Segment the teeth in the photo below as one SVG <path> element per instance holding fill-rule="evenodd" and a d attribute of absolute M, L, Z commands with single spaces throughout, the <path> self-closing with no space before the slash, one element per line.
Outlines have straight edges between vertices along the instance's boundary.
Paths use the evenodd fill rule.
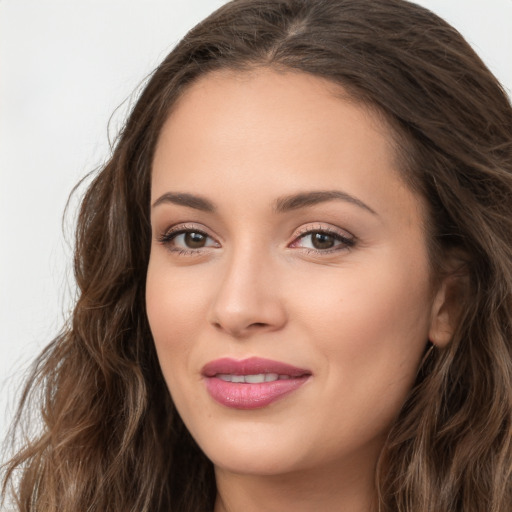
<path fill-rule="evenodd" d="M 254 384 L 261 383 L 265 382 L 266 378 L 267 377 L 263 374 L 258 374 L 254 375 L 246 375 L 244 381 L 247 383 Z"/>
<path fill-rule="evenodd" d="M 220 374 L 217 374 L 216 377 L 222 380 L 227 382 L 256 384 L 266 382 L 272 382 L 278 380 L 286 380 L 291 378 L 287 375 L 280 375 L 273 373 L 260 373 L 262 374 L 246 375 Z"/>

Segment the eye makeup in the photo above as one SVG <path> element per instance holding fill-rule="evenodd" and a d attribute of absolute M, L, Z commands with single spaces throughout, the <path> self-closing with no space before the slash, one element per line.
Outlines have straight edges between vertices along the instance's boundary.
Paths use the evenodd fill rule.
<path fill-rule="evenodd" d="M 329 254 L 350 249 L 356 245 L 356 238 L 345 231 L 338 230 L 321 224 L 306 226 L 298 231 L 293 240 L 287 247 L 318 254 Z M 206 250 L 222 248 L 221 244 L 203 228 L 193 224 L 179 224 L 158 235 L 157 241 L 171 252 L 181 256 L 187 256 L 202 253 Z"/>
<path fill-rule="evenodd" d="M 356 238 L 345 231 L 338 230 L 324 225 L 318 225 L 313 227 L 307 226 L 301 229 L 289 247 L 305 249 L 309 252 L 321 253 L 323 254 L 336 252 L 349 249 L 355 246 L 356 242 Z"/>

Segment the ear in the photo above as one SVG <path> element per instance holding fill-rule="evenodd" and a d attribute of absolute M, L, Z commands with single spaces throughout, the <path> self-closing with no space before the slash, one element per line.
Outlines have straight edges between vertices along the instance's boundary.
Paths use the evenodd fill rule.
<path fill-rule="evenodd" d="M 429 339 L 436 347 L 445 348 L 451 341 L 457 327 L 465 294 L 467 289 L 468 277 L 465 266 L 460 267 L 460 260 L 458 260 L 458 268 L 447 275 L 444 276 L 435 294 L 432 305 L 430 326 L 429 333 Z"/>

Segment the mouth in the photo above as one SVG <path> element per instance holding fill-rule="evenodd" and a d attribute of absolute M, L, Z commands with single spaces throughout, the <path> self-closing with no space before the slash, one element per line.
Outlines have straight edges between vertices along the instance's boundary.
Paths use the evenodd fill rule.
<path fill-rule="evenodd" d="M 258 373 L 260 374 L 245 375 L 223 374 L 218 374 L 214 376 L 226 382 L 242 383 L 253 384 L 259 384 L 265 382 L 273 382 L 279 380 L 288 380 L 292 378 L 288 375 L 280 375 L 273 373 Z"/>
<path fill-rule="evenodd" d="M 245 360 L 237 360 L 228 358 L 218 359 L 207 364 L 201 369 L 208 393 L 216 402 L 229 408 L 242 409 L 252 409 L 265 407 L 273 402 L 286 396 L 301 387 L 312 375 L 311 371 L 293 366 L 282 362 L 253 357 Z"/>

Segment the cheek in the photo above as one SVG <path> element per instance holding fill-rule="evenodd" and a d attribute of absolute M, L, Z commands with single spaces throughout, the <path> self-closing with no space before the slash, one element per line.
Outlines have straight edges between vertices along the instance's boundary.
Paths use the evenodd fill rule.
<path fill-rule="evenodd" d="M 146 306 L 149 323 L 153 336 L 160 361 L 165 361 L 164 375 L 168 365 L 179 367 L 182 362 L 187 360 L 187 356 L 192 347 L 190 343 L 190 337 L 200 329 L 200 320 L 206 315 L 206 292 L 208 288 L 202 280 L 193 279 L 189 272 L 178 272 L 170 270 L 164 259 L 157 256 L 150 260 L 147 277 L 146 292 Z"/>
<path fill-rule="evenodd" d="M 409 381 L 414 377 L 418 363 L 427 341 L 430 316 L 430 292 L 428 275 L 423 266 L 400 260 L 400 264 L 393 264 L 394 258 L 383 259 L 379 262 L 350 269 L 338 269 L 338 275 L 325 279 L 318 275 L 302 288 L 303 294 L 296 300 L 297 308 L 302 308 L 302 314 L 297 316 L 301 322 L 301 330 L 308 333 L 307 339 L 314 339 L 322 352 L 325 362 L 339 378 L 368 385 L 381 379 L 381 385 L 404 377 Z M 307 309 L 300 305 L 307 302 Z"/>
<path fill-rule="evenodd" d="M 331 434 L 334 440 L 341 436 L 353 443 L 371 439 L 387 431 L 399 411 L 413 384 L 427 340 L 429 319 L 429 287 L 422 274 L 418 274 L 414 268 L 408 269 L 401 266 L 402 276 L 399 280 L 390 266 L 386 266 L 387 272 L 367 267 L 365 272 L 340 272 L 338 279 L 314 279 L 310 286 L 304 287 L 302 298 L 297 296 L 297 304 L 304 304 L 304 297 L 309 297 L 307 309 L 301 306 L 300 324 L 297 329 L 314 348 L 322 393 L 316 397 L 318 415 L 328 414 L 318 426 L 325 436 Z"/>
<path fill-rule="evenodd" d="M 190 279 L 186 272 L 171 271 L 163 258 L 156 257 L 151 260 L 148 269 L 146 289 L 146 306 L 149 323 L 162 372 L 173 401 L 184 417 L 189 417 L 193 412 L 194 406 L 200 398 L 199 389 L 190 379 L 195 373 L 191 365 L 193 351 L 195 347 L 191 340 L 199 336 L 200 324 L 198 320 L 204 313 L 204 286 L 200 286 L 197 280 Z M 184 381 L 189 384 L 183 386 Z"/>

